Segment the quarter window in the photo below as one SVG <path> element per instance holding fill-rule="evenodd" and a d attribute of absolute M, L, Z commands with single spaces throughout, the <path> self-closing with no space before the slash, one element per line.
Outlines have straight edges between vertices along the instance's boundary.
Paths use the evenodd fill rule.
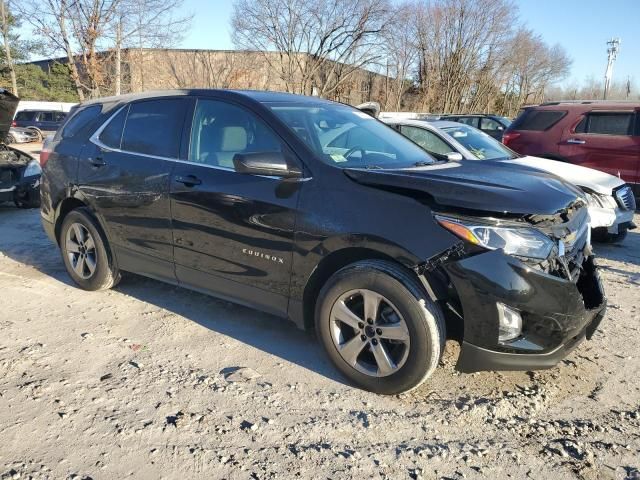
<path fill-rule="evenodd" d="M 428 152 L 443 155 L 445 155 L 452 152 L 453 150 L 448 144 L 435 134 L 428 130 L 419 127 L 402 125 L 401 128 L 401 133 L 413 141 Z"/>
<path fill-rule="evenodd" d="M 585 116 L 576 127 L 575 132 L 580 133 L 610 135 L 617 135 L 622 136 L 631 135 L 633 130 L 633 120 L 634 116 L 632 112 L 610 112 L 596 113 L 592 112 Z"/>
<path fill-rule="evenodd" d="M 511 130 L 540 131 L 544 131 L 549 129 L 564 117 L 567 113 L 566 111 L 546 110 L 525 109 L 523 113 L 511 124 Z"/>
<path fill-rule="evenodd" d="M 75 135 L 97 117 L 101 112 L 101 105 L 95 105 L 80 110 L 71 116 L 68 122 L 64 126 L 61 134 L 62 138 L 69 138 Z"/>
<path fill-rule="evenodd" d="M 101 132 L 99 138 L 102 143 L 108 147 L 119 149 L 121 148 L 122 134 L 128 110 L 127 106 L 117 113 Z"/>
<path fill-rule="evenodd" d="M 122 149 L 129 152 L 172 158 L 178 158 L 180 143 L 187 103 L 184 99 L 160 99 L 154 100 L 137 102 L 130 105 L 122 137 Z"/>
<path fill-rule="evenodd" d="M 189 161 L 191 162 L 226 168 L 234 168 L 233 158 L 236 154 L 245 153 L 272 152 L 282 152 L 282 145 L 280 139 L 259 119 L 255 115 L 241 107 L 215 100 L 199 99 L 196 105 L 190 139 Z"/>

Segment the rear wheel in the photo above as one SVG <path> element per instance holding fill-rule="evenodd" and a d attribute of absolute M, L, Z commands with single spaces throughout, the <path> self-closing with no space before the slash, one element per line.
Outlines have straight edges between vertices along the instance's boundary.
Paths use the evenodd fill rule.
<path fill-rule="evenodd" d="M 114 263 L 109 250 L 106 238 L 97 222 L 88 209 L 82 208 L 71 211 L 64 219 L 60 232 L 59 243 L 64 263 L 69 274 L 76 284 L 82 289 L 92 291 L 109 289 L 116 285 L 120 279 L 120 273 Z"/>
<path fill-rule="evenodd" d="M 414 389 L 427 379 L 437 366 L 444 346 L 445 336 L 444 318 L 440 308 L 430 300 L 419 283 L 400 267 L 390 262 L 380 261 L 362 261 L 344 268 L 331 277 L 320 293 L 316 311 L 316 327 L 324 347 L 335 366 L 358 386 L 377 393 L 396 394 Z"/>

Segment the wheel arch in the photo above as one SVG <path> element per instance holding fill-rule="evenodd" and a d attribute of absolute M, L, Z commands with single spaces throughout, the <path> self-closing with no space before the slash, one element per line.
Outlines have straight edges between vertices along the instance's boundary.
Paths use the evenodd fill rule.
<path fill-rule="evenodd" d="M 355 263 L 367 260 L 381 260 L 386 261 L 401 269 L 424 287 L 424 283 L 413 268 L 413 266 L 402 262 L 391 256 L 381 251 L 365 247 L 346 247 L 341 249 L 334 251 L 322 259 L 313 271 L 308 280 L 303 291 L 302 314 L 303 326 L 305 330 L 314 330 L 315 326 L 315 315 L 317 298 L 322 288 L 331 277 L 337 272 L 343 268 Z"/>

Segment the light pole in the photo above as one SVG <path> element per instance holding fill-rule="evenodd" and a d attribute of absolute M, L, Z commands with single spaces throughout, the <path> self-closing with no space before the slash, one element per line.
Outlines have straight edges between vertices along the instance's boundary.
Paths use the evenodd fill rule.
<path fill-rule="evenodd" d="M 611 84 L 613 68 L 613 65 L 616 59 L 619 50 L 619 46 L 621 42 L 619 38 L 613 38 L 607 42 L 608 48 L 607 47 L 608 58 L 608 62 L 605 74 L 605 78 L 604 91 L 603 99 L 606 100 L 608 95 Z"/>

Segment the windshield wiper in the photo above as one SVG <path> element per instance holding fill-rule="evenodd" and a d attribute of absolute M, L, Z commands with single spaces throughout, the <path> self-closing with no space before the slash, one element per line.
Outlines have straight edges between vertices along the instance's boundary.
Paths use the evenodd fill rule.
<path fill-rule="evenodd" d="M 417 167 L 428 166 L 433 164 L 433 162 L 419 161 L 416 162 L 412 165 L 415 167 Z"/>
<path fill-rule="evenodd" d="M 379 169 L 383 169 L 384 168 L 378 165 L 367 165 L 362 168 L 369 170 Z"/>

